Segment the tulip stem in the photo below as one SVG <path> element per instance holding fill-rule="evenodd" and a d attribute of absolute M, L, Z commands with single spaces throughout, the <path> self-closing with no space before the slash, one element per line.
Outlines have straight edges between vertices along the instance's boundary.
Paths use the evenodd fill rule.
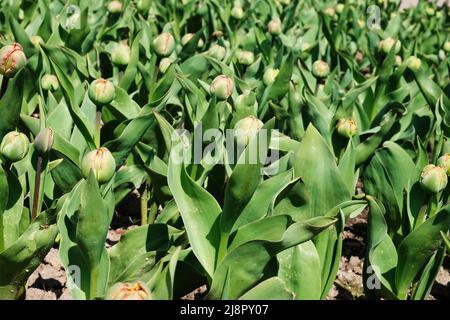
<path fill-rule="evenodd" d="M 35 180 L 35 185 L 33 201 L 32 210 L 32 220 L 35 220 L 38 214 L 38 206 L 40 193 L 41 175 L 43 158 L 39 155 L 37 159 L 37 164 Z"/>
<path fill-rule="evenodd" d="M 5 76 L 3 76 L 0 90 L 0 100 L 3 97 L 6 92 L 8 86 L 9 78 Z"/>
<path fill-rule="evenodd" d="M 146 180 L 144 183 L 144 185 L 143 190 L 141 194 L 140 202 L 141 210 L 141 226 L 147 225 L 148 223 L 148 185 Z"/>
<path fill-rule="evenodd" d="M 102 115 L 101 111 L 97 111 L 96 114 L 95 128 L 95 132 L 94 141 L 97 148 L 100 148 L 101 138 L 101 119 Z"/>
<path fill-rule="evenodd" d="M 98 273 L 98 267 L 97 265 L 91 269 L 90 276 L 90 295 L 89 299 L 92 300 L 96 299 L 97 295 L 97 291 Z"/>

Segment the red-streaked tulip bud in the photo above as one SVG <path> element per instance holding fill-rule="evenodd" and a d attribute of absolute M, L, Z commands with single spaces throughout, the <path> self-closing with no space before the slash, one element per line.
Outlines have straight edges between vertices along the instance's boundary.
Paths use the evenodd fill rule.
<path fill-rule="evenodd" d="M 234 84 L 232 79 L 224 75 L 219 75 L 213 80 L 211 84 L 210 89 L 211 94 L 215 95 L 218 99 L 222 100 L 226 100 L 229 96 L 230 97 L 232 93 L 234 88 Z"/>
<path fill-rule="evenodd" d="M 418 58 L 414 56 L 411 56 L 407 58 L 406 63 L 407 67 L 411 69 L 416 71 L 420 69 L 421 67 L 421 60 Z"/>
<path fill-rule="evenodd" d="M 127 43 L 121 42 L 120 41 L 111 51 L 111 59 L 113 64 L 120 66 L 128 65 L 130 61 L 131 57 L 131 50 Z"/>
<path fill-rule="evenodd" d="M 234 128 L 234 134 L 237 143 L 240 148 L 243 148 L 248 145 L 249 142 L 256 136 L 263 126 L 263 122 L 255 117 L 253 116 L 249 116 L 242 119 L 237 122 Z"/>
<path fill-rule="evenodd" d="M 336 128 L 338 133 L 342 136 L 347 138 L 351 138 L 357 131 L 357 127 L 356 122 L 352 119 L 340 119 L 337 124 Z"/>
<path fill-rule="evenodd" d="M 159 69 L 163 74 L 166 73 L 166 72 L 172 63 L 172 61 L 168 58 L 162 58 L 159 65 Z"/>
<path fill-rule="evenodd" d="M 115 88 L 113 84 L 109 81 L 105 79 L 101 78 L 93 81 L 90 85 L 88 91 L 89 98 L 98 106 L 102 106 L 108 104 L 115 99 Z"/>
<path fill-rule="evenodd" d="M 168 56 L 174 51 L 175 47 L 175 41 L 171 33 L 167 32 L 163 32 L 153 40 L 153 49 L 159 57 L 166 57 Z"/>
<path fill-rule="evenodd" d="M 236 5 L 232 8 L 231 12 L 231 16 L 236 19 L 239 20 L 243 18 L 244 16 L 244 12 L 241 6 L 236 6 Z"/>
<path fill-rule="evenodd" d="M 432 193 L 437 193 L 443 190 L 446 186 L 448 181 L 447 176 L 445 169 L 439 166 L 437 166 L 430 164 L 424 167 L 421 174 L 420 181 L 421 184 L 424 189 Z"/>
<path fill-rule="evenodd" d="M 392 50 L 390 49 L 394 48 L 396 54 L 397 53 L 400 51 L 401 47 L 401 43 L 400 41 L 390 37 L 379 42 L 379 49 L 386 54 L 387 54 Z"/>
<path fill-rule="evenodd" d="M 263 75 L 263 83 L 267 86 L 268 86 L 274 83 L 276 78 L 277 77 L 279 73 L 279 69 L 271 68 L 267 68 L 269 69 L 266 69 Z"/>
<path fill-rule="evenodd" d="M 254 61 L 254 53 L 250 51 L 240 51 L 238 54 L 238 60 L 240 64 L 245 65 L 247 66 L 252 64 Z"/>
<path fill-rule="evenodd" d="M 103 184 L 111 180 L 115 172 L 116 164 L 114 158 L 109 150 L 105 147 L 101 147 L 101 148 L 88 152 L 84 157 L 82 161 L 81 166 L 82 173 L 85 178 L 88 178 L 90 171 L 92 170 L 99 184 Z"/>
<path fill-rule="evenodd" d="M 220 61 L 224 59 L 226 54 L 226 49 L 223 47 L 217 44 L 213 44 L 209 49 L 208 51 L 208 55 Z"/>
<path fill-rule="evenodd" d="M 43 90 L 45 90 L 56 91 L 59 87 L 59 83 L 58 78 L 54 75 L 51 74 L 47 74 L 43 76 L 41 80 L 41 86 Z"/>
<path fill-rule="evenodd" d="M 14 131 L 5 135 L 0 145 L 0 152 L 8 161 L 12 162 L 16 162 L 21 160 L 25 157 L 28 152 L 29 148 L 29 140 L 25 134 Z"/>
<path fill-rule="evenodd" d="M 450 175 L 450 153 L 446 153 L 438 159 L 438 165 L 446 170 L 447 175 Z"/>
<path fill-rule="evenodd" d="M 4 76 L 10 78 L 14 77 L 17 73 L 19 71 L 26 65 L 27 59 L 24 53 L 22 47 L 17 43 L 13 43 L 15 44 L 3 46 L 0 50 L 0 73 Z"/>
<path fill-rule="evenodd" d="M 53 146 L 54 140 L 54 133 L 53 129 L 49 128 L 43 128 L 38 134 L 35 138 L 34 145 L 33 143 L 34 148 L 38 153 L 43 154 L 50 152 Z"/>
<path fill-rule="evenodd" d="M 122 2 L 117 0 L 114 0 L 110 2 L 109 3 L 107 7 L 107 8 L 110 13 L 115 14 L 122 12 L 123 8 L 123 6 Z"/>
<path fill-rule="evenodd" d="M 329 65 L 324 61 L 320 60 L 318 60 L 314 62 L 312 66 L 312 71 L 313 75 L 317 78 L 324 78 L 328 76 L 330 71 Z"/>
<path fill-rule="evenodd" d="M 281 21 L 279 18 L 275 18 L 268 23 L 268 30 L 271 35 L 278 35 L 282 33 L 282 28 Z"/>
<path fill-rule="evenodd" d="M 140 281 L 137 281 L 132 283 L 118 283 L 112 286 L 108 291 L 106 299 L 109 300 L 148 300 L 152 297 L 150 291 L 144 283 Z"/>
<path fill-rule="evenodd" d="M 450 52 L 450 41 L 446 41 L 444 44 L 443 49 L 444 47 L 444 51 L 449 52 Z"/>

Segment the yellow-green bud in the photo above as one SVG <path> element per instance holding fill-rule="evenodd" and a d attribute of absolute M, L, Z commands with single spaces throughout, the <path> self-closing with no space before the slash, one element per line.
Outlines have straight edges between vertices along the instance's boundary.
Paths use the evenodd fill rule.
<path fill-rule="evenodd" d="M 406 63 L 407 67 L 411 69 L 412 70 L 419 70 L 421 66 L 421 60 L 418 58 L 414 56 L 411 56 L 407 58 Z"/>
<path fill-rule="evenodd" d="M 128 65 L 130 61 L 131 57 L 131 50 L 127 43 L 121 42 L 120 41 L 111 51 L 111 59 L 113 64 L 120 66 Z"/>
<path fill-rule="evenodd" d="M 269 69 L 266 69 L 263 75 L 263 83 L 267 86 L 268 86 L 274 83 L 276 78 L 277 77 L 279 73 L 279 69 L 271 68 L 267 68 Z"/>
<path fill-rule="evenodd" d="M 112 286 L 108 291 L 106 299 L 109 300 L 148 300 L 152 297 L 150 291 L 144 283 L 140 281 L 137 281 L 133 283 L 118 283 Z"/>
<path fill-rule="evenodd" d="M 105 79 L 101 78 L 93 81 L 90 85 L 88 91 L 88 95 L 92 102 L 98 106 L 106 105 L 113 101 L 115 97 L 115 88 L 113 84 L 109 81 Z"/>
<path fill-rule="evenodd" d="M 187 44 L 195 35 L 194 33 L 188 33 L 184 35 L 181 40 L 181 43 L 183 46 Z"/>
<path fill-rule="evenodd" d="M 435 10 L 431 7 L 427 7 L 425 10 L 427 15 L 430 16 L 434 16 L 435 14 Z"/>
<path fill-rule="evenodd" d="M 53 129 L 49 128 L 43 128 L 38 134 L 35 138 L 35 140 L 33 144 L 34 148 L 38 153 L 43 154 L 50 152 L 53 146 L 54 140 L 54 133 Z"/>
<path fill-rule="evenodd" d="M 336 6 L 336 12 L 339 14 L 341 14 L 344 10 L 345 7 L 344 4 L 340 3 L 339 2 Z"/>
<path fill-rule="evenodd" d="M 240 64 L 245 65 L 247 66 L 252 64 L 254 61 L 254 53 L 250 51 L 240 51 L 238 54 L 238 60 Z"/>
<path fill-rule="evenodd" d="M 43 38 L 37 35 L 34 35 L 30 37 L 30 39 L 32 43 L 35 47 L 39 47 L 40 45 L 44 44 L 44 42 Z"/>
<path fill-rule="evenodd" d="M 13 43 L 15 44 L 3 46 L 0 50 L 0 73 L 4 76 L 10 78 L 14 77 L 27 63 L 27 59 L 24 53 L 22 47 L 17 43 Z"/>
<path fill-rule="evenodd" d="M 161 59 L 159 67 L 159 69 L 163 74 L 166 73 L 166 72 L 170 66 L 172 62 L 168 57 Z"/>
<path fill-rule="evenodd" d="M 424 167 L 421 174 L 420 181 L 421 184 L 424 189 L 432 193 L 437 193 L 441 191 L 446 187 L 447 183 L 447 175 L 445 169 L 439 166 L 437 166 L 430 164 Z"/>
<path fill-rule="evenodd" d="M 281 34 L 282 30 L 281 21 L 279 18 L 274 18 L 276 19 L 272 19 L 268 24 L 268 30 L 271 35 L 276 35 L 274 36 Z"/>
<path fill-rule="evenodd" d="M 238 146 L 242 148 L 248 145 L 249 142 L 256 136 L 263 126 L 263 122 L 255 117 L 253 116 L 249 116 L 242 119 L 237 122 L 234 128 L 234 135 Z"/>
<path fill-rule="evenodd" d="M 446 170 L 447 175 L 450 175 L 450 153 L 446 153 L 438 159 L 438 165 Z"/>
<path fill-rule="evenodd" d="M 116 164 L 114 158 L 109 150 L 105 147 L 101 147 L 101 148 L 88 152 L 84 157 L 82 161 L 81 166 L 82 173 L 85 178 L 88 178 L 90 171 L 92 170 L 99 184 L 103 184 L 111 180 L 115 172 Z"/>
<path fill-rule="evenodd" d="M 234 84 L 232 79 L 224 75 L 220 75 L 215 78 L 211 84 L 210 89 L 211 94 L 215 95 L 218 99 L 222 100 L 226 100 L 232 93 L 234 88 Z"/>
<path fill-rule="evenodd" d="M 339 120 L 336 127 L 338 133 L 342 136 L 347 138 L 351 138 L 357 131 L 357 127 L 356 122 L 352 119 L 345 119 L 345 118 Z"/>
<path fill-rule="evenodd" d="M 318 60 L 314 62 L 312 66 L 312 71 L 313 75 L 317 78 L 324 78 L 328 76 L 330 71 L 329 65 L 324 61 L 320 60 Z"/>
<path fill-rule="evenodd" d="M 114 1 L 109 2 L 107 8 L 110 13 L 115 14 L 122 12 L 123 8 L 123 3 L 117 0 L 112 0 Z"/>
<path fill-rule="evenodd" d="M 231 11 L 231 16 L 236 19 L 239 20 L 243 18 L 244 16 L 244 12 L 241 6 L 234 6 Z"/>
<path fill-rule="evenodd" d="M 332 17 L 336 16 L 335 15 L 335 11 L 333 7 L 327 7 L 326 9 L 325 7 L 324 13 L 329 16 Z"/>
<path fill-rule="evenodd" d="M 29 148 L 29 140 L 25 134 L 14 131 L 5 135 L 0 145 L 0 152 L 8 161 L 12 162 L 16 162 L 21 160 L 25 157 L 28 152 Z"/>
<path fill-rule="evenodd" d="M 398 53 L 400 51 L 401 47 L 401 43 L 400 41 L 390 37 L 379 42 L 379 49 L 385 53 L 386 54 L 390 52 L 393 47 L 395 51 L 395 53 Z"/>
<path fill-rule="evenodd" d="M 445 42 L 443 47 L 446 52 L 450 52 L 450 41 L 447 41 Z"/>
<path fill-rule="evenodd" d="M 59 83 L 58 79 L 55 75 L 49 74 L 47 74 L 43 76 L 41 80 L 41 85 L 42 89 L 46 90 L 55 91 L 59 88 Z"/>
<path fill-rule="evenodd" d="M 208 55 L 220 61 L 224 59 L 226 54 L 226 49 L 223 47 L 217 44 L 213 44 L 209 49 L 208 51 Z"/>
<path fill-rule="evenodd" d="M 396 55 L 395 58 L 395 66 L 397 66 L 397 67 L 401 66 L 403 61 L 402 62 L 402 57 L 398 55 Z"/>
<path fill-rule="evenodd" d="M 175 48 L 175 41 L 171 33 L 167 32 L 163 32 L 153 40 L 153 49 L 156 53 L 158 56 L 165 57 L 169 56 L 174 50 Z"/>

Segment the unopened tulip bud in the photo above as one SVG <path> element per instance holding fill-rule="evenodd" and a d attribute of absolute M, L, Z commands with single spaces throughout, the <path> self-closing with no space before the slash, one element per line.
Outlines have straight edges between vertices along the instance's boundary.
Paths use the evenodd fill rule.
<path fill-rule="evenodd" d="M 244 16 L 244 12 L 241 6 L 234 6 L 231 11 L 231 16 L 236 19 L 239 20 L 243 18 Z"/>
<path fill-rule="evenodd" d="M 43 128 L 38 134 L 35 138 L 34 145 L 33 143 L 34 148 L 38 153 L 43 154 L 50 152 L 53 146 L 54 140 L 54 133 L 53 129 L 49 128 Z"/>
<path fill-rule="evenodd" d="M 171 33 L 167 32 L 163 32 L 153 40 L 153 48 L 157 55 L 161 57 L 166 57 L 168 56 L 174 51 L 175 47 L 175 41 Z"/>
<path fill-rule="evenodd" d="M 59 82 L 56 76 L 55 75 L 47 74 L 43 76 L 41 80 L 41 85 L 42 89 L 46 90 L 55 91 L 59 88 Z"/>
<path fill-rule="evenodd" d="M 232 93 L 234 88 L 234 84 L 232 79 L 224 75 L 220 75 L 215 78 L 211 84 L 210 88 L 211 94 L 215 95 L 218 99 L 222 100 L 226 100 Z"/>
<path fill-rule="evenodd" d="M 421 60 L 418 58 L 414 56 L 410 56 L 406 61 L 406 66 L 412 70 L 419 70 L 421 66 Z"/>
<path fill-rule="evenodd" d="M 430 16 L 434 16 L 435 14 L 435 10 L 433 8 L 429 7 L 427 7 L 426 10 L 425 9 L 427 15 Z"/>
<path fill-rule="evenodd" d="M 163 74 L 166 73 L 166 72 L 172 63 L 172 61 L 168 58 L 162 58 L 159 65 L 159 69 Z"/>
<path fill-rule="evenodd" d="M 118 283 L 112 286 L 108 291 L 106 299 L 109 300 L 149 300 L 151 296 L 150 291 L 144 283 L 139 281 L 132 283 Z"/>
<path fill-rule="evenodd" d="M 280 0 L 281 4 L 286 6 L 290 4 L 291 2 L 291 0 Z"/>
<path fill-rule="evenodd" d="M 147 13 L 149 11 L 151 4 L 151 0 L 138 0 L 137 5 L 137 9 L 142 13 Z"/>
<path fill-rule="evenodd" d="M 335 11 L 333 7 L 327 7 L 326 9 L 325 7 L 324 13 L 329 16 L 332 17 L 336 16 L 335 15 Z"/>
<path fill-rule="evenodd" d="M 357 23 L 359 27 L 360 28 L 364 28 L 366 25 L 365 21 L 360 19 L 357 21 Z"/>
<path fill-rule="evenodd" d="M 394 48 L 396 54 L 397 53 L 400 51 L 401 47 L 401 42 L 398 40 L 389 37 L 381 41 L 380 40 L 379 46 L 380 50 L 387 54 Z"/>
<path fill-rule="evenodd" d="M 249 51 L 242 51 L 238 53 L 238 60 L 240 64 L 245 65 L 247 66 L 252 64 L 254 61 L 254 56 L 253 52 Z"/>
<path fill-rule="evenodd" d="M 37 35 L 34 35 L 30 37 L 30 39 L 32 43 L 35 47 L 39 47 L 40 45 L 44 44 L 44 42 L 43 38 Z"/>
<path fill-rule="evenodd" d="M 300 45 L 300 49 L 303 53 L 304 52 L 310 49 L 311 47 L 311 45 L 309 43 L 305 42 L 304 42 Z"/>
<path fill-rule="evenodd" d="M 114 0 L 110 2 L 109 3 L 107 7 L 108 11 L 112 14 L 116 14 L 122 12 L 123 8 L 123 3 L 117 0 Z"/>
<path fill-rule="evenodd" d="M 252 106 L 255 104 L 256 100 L 256 95 L 251 93 L 252 92 L 245 92 L 241 94 L 236 98 L 235 104 L 237 108 L 241 107 L 245 107 Z"/>
<path fill-rule="evenodd" d="M 338 123 L 336 128 L 338 133 L 342 136 L 347 138 L 351 138 L 356 132 L 357 131 L 357 127 L 356 122 L 352 119 L 339 119 Z"/>
<path fill-rule="evenodd" d="M 0 145 L 0 152 L 4 158 L 11 162 L 16 162 L 21 160 L 25 157 L 28 152 L 29 148 L 29 141 L 26 135 L 22 133 L 17 132 L 13 131 L 5 135 Z"/>
<path fill-rule="evenodd" d="M 438 159 L 438 165 L 446 170 L 447 175 L 450 175 L 450 153 L 446 153 Z"/>
<path fill-rule="evenodd" d="M 237 122 L 234 128 L 234 133 L 238 146 L 242 148 L 248 145 L 249 142 L 256 136 L 263 126 L 263 122 L 255 117 L 253 116 L 249 116 L 242 119 Z"/>
<path fill-rule="evenodd" d="M 339 14 L 341 14 L 344 10 L 345 7 L 344 4 L 340 3 L 336 5 L 336 12 Z"/>
<path fill-rule="evenodd" d="M 120 66 L 128 65 L 130 61 L 131 57 L 131 50 L 127 43 L 121 42 L 120 41 L 111 51 L 111 59 L 113 64 Z"/>
<path fill-rule="evenodd" d="M 14 77 L 26 64 L 27 60 L 22 48 L 19 44 L 15 43 L 14 44 L 5 46 L 0 49 L 0 73 L 4 76 L 10 78 Z"/>
<path fill-rule="evenodd" d="M 444 47 L 444 51 L 449 52 L 450 52 L 450 41 L 446 41 L 444 44 L 443 49 Z"/>
<path fill-rule="evenodd" d="M 193 33 L 188 33 L 184 35 L 181 40 L 181 44 L 184 46 L 196 35 Z"/>
<path fill-rule="evenodd" d="M 88 152 L 84 157 L 81 164 L 82 175 L 87 179 L 91 170 L 93 171 L 95 177 L 99 184 L 103 184 L 111 180 L 115 172 L 116 166 L 115 160 L 111 153 L 107 148 L 101 147 L 101 148 Z"/>
<path fill-rule="evenodd" d="M 90 85 L 88 91 L 89 98 L 98 106 L 102 106 L 108 104 L 115 99 L 115 88 L 113 84 L 109 81 L 105 79 L 101 78 L 93 81 Z"/>
<path fill-rule="evenodd" d="M 226 54 L 226 49 L 223 47 L 219 45 L 215 44 L 213 44 L 208 51 L 208 55 L 220 61 L 224 59 Z"/>
<path fill-rule="evenodd" d="M 421 173 L 420 182 L 423 188 L 428 191 L 432 193 L 437 193 L 441 191 L 446 187 L 447 183 L 447 177 L 446 170 L 441 167 L 430 164 L 425 166 Z"/>
<path fill-rule="evenodd" d="M 268 30 L 271 35 L 276 35 L 274 36 L 281 34 L 282 32 L 281 20 L 279 18 L 275 18 L 268 23 Z"/>
<path fill-rule="evenodd" d="M 263 79 L 263 83 L 267 86 L 268 86 L 274 83 L 279 73 L 279 69 L 269 68 L 264 72 Z"/>
<path fill-rule="evenodd" d="M 328 76 L 330 71 L 329 65 L 324 61 L 320 60 L 318 60 L 314 62 L 312 66 L 312 71 L 313 75 L 317 78 L 324 78 Z"/>
<path fill-rule="evenodd" d="M 395 66 L 399 67 L 400 66 L 401 66 L 403 61 L 402 60 L 401 56 L 397 55 L 395 57 L 395 64 L 394 62 Z"/>

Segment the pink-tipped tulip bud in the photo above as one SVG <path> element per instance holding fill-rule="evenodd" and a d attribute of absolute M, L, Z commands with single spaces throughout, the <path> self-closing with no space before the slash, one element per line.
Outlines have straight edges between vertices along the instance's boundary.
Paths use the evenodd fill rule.
<path fill-rule="evenodd" d="M 106 299 L 109 300 L 149 300 L 151 297 L 150 291 L 144 283 L 140 281 L 137 281 L 132 283 L 118 283 L 112 286 L 108 291 Z"/>
<path fill-rule="evenodd" d="M 111 180 L 115 172 L 116 166 L 115 160 L 111 153 L 107 148 L 101 147 L 101 148 L 88 152 L 84 157 L 81 164 L 81 168 L 83 176 L 87 179 L 91 170 L 94 172 L 95 177 L 99 184 L 103 184 Z"/>
<path fill-rule="evenodd" d="M 34 148 L 38 153 L 43 154 L 50 152 L 53 146 L 54 140 L 54 133 L 53 129 L 49 128 L 43 128 L 38 134 L 35 138 L 34 144 Z"/>
<path fill-rule="evenodd" d="M 102 106 L 108 104 L 114 100 L 115 96 L 115 88 L 113 84 L 109 81 L 105 79 L 101 78 L 93 81 L 90 85 L 88 91 L 88 95 L 91 101 L 98 106 Z"/>
<path fill-rule="evenodd" d="M 450 153 L 446 153 L 438 159 L 438 165 L 443 168 L 444 168 L 448 176 L 449 174 L 450 176 Z"/>
<path fill-rule="evenodd" d="M 254 53 L 250 51 L 242 51 L 238 53 L 238 60 L 240 64 L 248 66 L 254 63 Z"/>
<path fill-rule="evenodd" d="M 342 136 L 347 138 L 351 138 L 357 131 L 357 127 L 356 122 L 352 119 L 340 119 L 337 124 L 336 128 L 338 133 Z"/>
<path fill-rule="evenodd" d="M 222 100 L 226 100 L 229 96 L 230 97 L 232 93 L 234 88 L 234 84 L 232 79 L 224 75 L 220 75 L 215 78 L 211 84 L 210 89 L 211 94 L 215 95 L 218 99 Z"/>
<path fill-rule="evenodd" d="M 29 148 L 29 140 L 25 134 L 14 131 L 5 135 L 0 145 L 0 152 L 8 161 L 12 162 L 16 162 L 21 160 L 25 157 L 28 152 Z"/>
<path fill-rule="evenodd" d="M 420 182 L 423 188 L 428 191 L 432 193 L 437 193 L 443 190 L 446 186 L 448 181 L 447 178 L 446 170 L 440 166 L 436 166 L 432 164 L 428 164 L 430 165 L 426 165 L 422 171 L 420 178 Z"/>
<path fill-rule="evenodd" d="M 41 80 L 41 86 L 43 90 L 54 91 L 56 91 L 59 87 L 59 83 L 58 79 L 55 75 L 49 74 L 47 74 L 43 76 Z"/>
<path fill-rule="evenodd" d="M 27 63 L 27 59 L 22 48 L 19 44 L 15 43 L 14 44 L 5 46 L 0 49 L 0 73 L 4 76 L 10 78 L 14 77 Z"/>
<path fill-rule="evenodd" d="M 314 62 L 312 66 L 312 71 L 313 75 L 317 78 L 326 78 L 329 74 L 330 70 L 329 66 L 326 62 L 321 60 L 318 60 Z"/>
<path fill-rule="evenodd" d="M 224 59 L 226 55 L 226 49 L 223 47 L 217 44 L 213 44 L 209 49 L 208 51 L 208 55 L 220 61 Z"/>
<path fill-rule="evenodd" d="M 131 57 L 131 50 L 127 43 L 121 42 L 120 41 L 111 51 L 111 59 L 113 64 L 119 66 L 121 66 L 128 65 L 130 61 Z"/>
<path fill-rule="evenodd" d="M 263 126 L 263 122 L 255 117 L 253 116 L 249 116 L 242 119 L 237 122 L 234 128 L 234 135 L 236 139 L 237 145 L 241 148 L 246 147 L 251 140 L 256 136 Z"/>
<path fill-rule="evenodd" d="M 123 8 L 123 6 L 122 2 L 117 0 L 110 1 L 107 7 L 108 11 L 112 14 L 116 14 L 122 12 Z"/>
<path fill-rule="evenodd" d="M 171 33 L 167 32 L 163 32 L 154 39 L 152 45 L 153 43 L 153 49 L 158 56 L 162 57 L 166 57 L 168 56 L 174 51 L 175 47 L 175 41 Z"/>
<path fill-rule="evenodd" d="M 279 18 L 275 18 L 268 23 L 268 30 L 270 34 L 275 36 L 281 34 L 282 32 L 282 28 L 281 21 Z"/>

